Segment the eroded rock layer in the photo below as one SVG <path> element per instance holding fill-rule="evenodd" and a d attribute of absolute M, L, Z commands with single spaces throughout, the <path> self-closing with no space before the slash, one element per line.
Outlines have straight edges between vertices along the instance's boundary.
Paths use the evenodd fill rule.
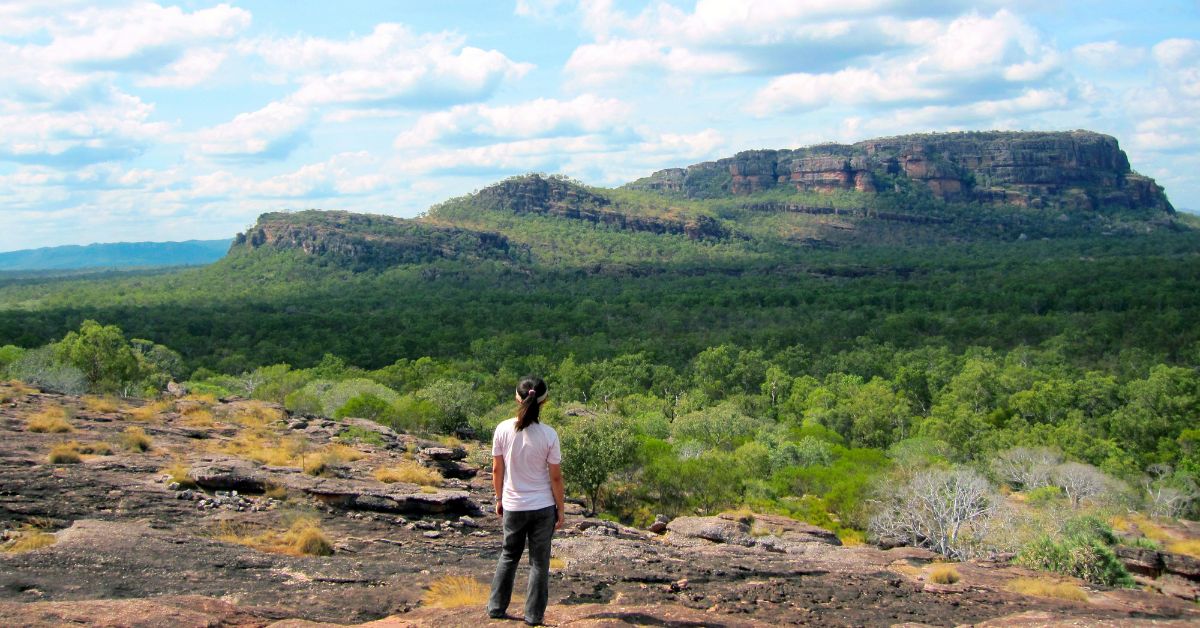
<path fill-rule="evenodd" d="M 926 186 L 937 198 L 1076 210 L 1137 210 L 1166 213 L 1174 211 L 1161 187 L 1150 178 L 1134 173 L 1124 152 L 1114 137 L 1087 131 L 1064 132 L 971 132 L 911 135 L 868 140 L 851 145 L 827 144 L 792 150 L 757 150 L 743 152 L 729 158 L 661 171 L 629 184 L 630 188 L 680 194 L 700 198 L 750 194 L 786 185 L 802 191 L 854 190 L 873 193 L 907 180 Z"/>

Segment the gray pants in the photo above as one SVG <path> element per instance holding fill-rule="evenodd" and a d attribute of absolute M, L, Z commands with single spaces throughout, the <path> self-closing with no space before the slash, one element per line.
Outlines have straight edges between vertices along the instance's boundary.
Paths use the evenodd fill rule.
<path fill-rule="evenodd" d="M 542 509 L 527 511 L 503 511 L 504 538 L 502 551 L 499 558 L 487 610 L 490 615 L 500 615 L 506 612 L 510 601 L 517 567 L 528 538 L 530 571 L 525 606 L 524 620 L 530 623 L 541 624 L 548 599 L 549 562 L 551 555 L 551 542 L 557 517 L 556 506 L 550 506 Z"/>

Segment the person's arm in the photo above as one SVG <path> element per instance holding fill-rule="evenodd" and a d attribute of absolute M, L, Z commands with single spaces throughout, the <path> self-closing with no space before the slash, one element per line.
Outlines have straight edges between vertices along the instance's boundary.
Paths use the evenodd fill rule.
<path fill-rule="evenodd" d="M 496 495 L 495 512 L 498 516 L 503 514 L 502 498 L 505 468 L 504 456 L 493 456 L 492 478 L 493 486 Z"/>
<path fill-rule="evenodd" d="M 560 529 L 564 522 L 564 484 L 560 464 L 549 464 L 549 471 L 551 486 L 557 512 L 557 520 L 555 525 L 555 529 Z"/>

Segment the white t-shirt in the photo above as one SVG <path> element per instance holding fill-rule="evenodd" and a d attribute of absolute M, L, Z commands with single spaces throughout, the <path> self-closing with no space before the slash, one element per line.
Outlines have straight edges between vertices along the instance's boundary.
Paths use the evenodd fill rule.
<path fill-rule="evenodd" d="M 516 417 L 500 423 L 494 431 L 492 455 L 503 457 L 505 470 L 501 503 L 505 511 L 523 511 L 536 510 L 555 505 L 549 474 L 549 464 L 561 464 L 561 452 L 559 439 L 555 429 L 537 422 L 532 423 L 520 432 L 516 430 Z"/>

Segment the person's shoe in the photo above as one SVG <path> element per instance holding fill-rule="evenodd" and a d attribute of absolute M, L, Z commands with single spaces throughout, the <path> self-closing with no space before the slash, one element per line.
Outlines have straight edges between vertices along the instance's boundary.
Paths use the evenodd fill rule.
<path fill-rule="evenodd" d="M 532 621 L 528 619 L 524 619 L 524 624 L 528 626 L 539 626 L 543 625 L 541 621 Z"/>
<path fill-rule="evenodd" d="M 488 611 L 488 617 L 491 619 L 503 619 L 507 618 L 506 612 L 500 611 Z"/>

